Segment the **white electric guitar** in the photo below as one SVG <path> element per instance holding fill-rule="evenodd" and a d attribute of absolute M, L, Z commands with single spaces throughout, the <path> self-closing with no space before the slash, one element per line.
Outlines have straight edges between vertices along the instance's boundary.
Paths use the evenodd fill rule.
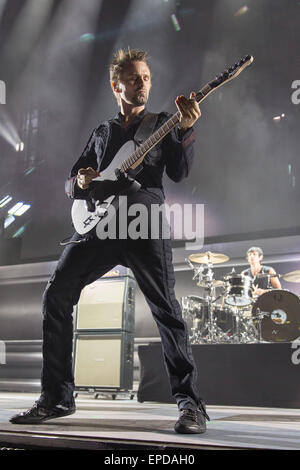
<path fill-rule="evenodd" d="M 171 131 L 180 122 L 180 113 L 178 111 L 144 142 L 139 146 L 133 141 L 127 141 L 119 150 L 109 166 L 102 172 L 100 176 L 94 179 L 93 182 L 98 182 L 101 196 L 98 201 L 87 201 L 79 199 L 74 200 L 71 213 L 73 225 L 77 233 L 81 235 L 85 235 L 95 228 L 104 217 L 108 217 L 108 208 L 119 194 L 125 194 L 140 189 L 140 184 L 136 181 L 129 177 L 128 172 L 137 168 L 142 162 L 147 153 Z M 253 62 L 253 57 L 249 55 L 243 58 L 206 85 L 197 93 L 195 99 L 199 104 L 213 91 L 236 77 L 249 65 Z"/>

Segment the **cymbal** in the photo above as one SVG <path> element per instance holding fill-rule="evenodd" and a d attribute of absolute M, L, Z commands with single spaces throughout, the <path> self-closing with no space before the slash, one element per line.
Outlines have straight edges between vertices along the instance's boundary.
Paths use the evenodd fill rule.
<path fill-rule="evenodd" d="M 297 271 L 290 272 L 282 276 L 282 277 L 285 281 L 292 282 L 296 282 L 294 283 L 300 282 L 300 270 L 295 270 Z"/>
<path fill-rule="evenodd" d="M 213 264 L 224 263 L 228 261 L 229 257 L 226 255 L 218 253 L 213 253 L 208 251 L 208 252 L 193 254 L 189 255 L 189 257 L 190 261 L 201 264 L 209 264 L 209 263 Z"/>
<path fill-rule="evenodd" d="M 209 285 L 213 287 L 223 287 L 225 283 L 223 282 L 225 281 L 217 280 L 206 281 L 205 280 L 197 282 L 197 286 L 202 287 L 207 287 Z"/>

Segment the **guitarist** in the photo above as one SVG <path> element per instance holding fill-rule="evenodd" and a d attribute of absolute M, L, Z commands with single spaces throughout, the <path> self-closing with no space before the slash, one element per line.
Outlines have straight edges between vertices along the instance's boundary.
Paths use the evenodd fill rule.
<path fill-rule="evenodd" d="M 75 413 L 75 405 L 73 396 L 74 382 L 72 371 L 73 306 L 77 304 L 83 287 L 94 281 L 118 264 L 131 268 L 151 310 L 161 336 L 164 358 L 168 373 L 172 392 L 179 409 L 179 418 L 175 425 L 175 431 L 179 433 L 205 433 L 207 416 L 204 402 L 199 396 L 196 387 L 196 370 L 186 328 L 179 304 L 175 297 L 174 288 L 175 281 L 172 260 L 171 243 L 169 239 L 109 239 L 101 240 L 94 235 L 82 242 L 69 244 L 62 253 L 56 269 L 48 284 L 43 297 L 43 365 L 41 381 L 42 387 L 41 397 L 30 409 L 11 418 L 11 423 L 24 424 L 41 423 L 46 420 Z M 92 180 L 108 166 L 122 145 L 133 138 L 143 118 L 147 114 L 146 105 L 151 88 L 151 75 L 146 52 L 129 48 L 116 52 L 110 65 L 110 78 L 112 90 L 117 100 L 120 110 L 116 117 L 107 121 L 94 130 L 81 156 L 72 169 L 66 184 L 66 192 L 70 198 L 87 199 L 92 186 Z M 180 114 L 179 126 L 171 131 L 154 149 L 147 154 L 142 164 L 142 170 L 135 177 L 142 189 L 128 197 L 129 203 L 141 203 L 150 208 L 152 204 L 162 204 L 164 200 L 162 181 L 164 170 L 173 181 L 178 182 L 188 176 L 192 164 L 194 135 L 192 127 L 202 114 L 192 92 L 189 99 L 179 95 L 175 102 Z M 157 117 L 156 130 L 171 116 L 162 111 Z M 81 237 L 75 233 L 71 241 L 78 241 Z"/>

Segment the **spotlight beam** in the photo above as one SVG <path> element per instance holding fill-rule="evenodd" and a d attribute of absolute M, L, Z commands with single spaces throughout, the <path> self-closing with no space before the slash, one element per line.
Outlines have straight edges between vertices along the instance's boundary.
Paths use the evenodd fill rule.
<path fill-rule="evenodd" d="M 1 136 L 11 145 L 16 149 L 16 147 L 21 141 L 20 137 L 8 113 L 4 108 L 0 108 L 1 109 L 0 120 L 0 136 Z"/>
<path fill-rule="evenodd" d="M 42 32 L 49 16 L 52 6 L 53 0 L 45 0 L 41 1 L 31 0 L 26 1 L 21 9 L 8 38 L 6 38 L 2 58 L 2 66 L 8 67 L 10 69 L 15 69 L 27 59 L 37 41 L 39 36 Z"/>

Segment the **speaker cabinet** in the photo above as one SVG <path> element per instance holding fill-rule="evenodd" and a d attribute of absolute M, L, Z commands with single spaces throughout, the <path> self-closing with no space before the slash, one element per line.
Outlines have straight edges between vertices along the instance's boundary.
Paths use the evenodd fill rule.
<path fill-rule="evenodd" d="M 127 276 L 120 278 L 102 278 L 87 286 L 83 290 L 76 308 L 76 331 L 91 330 L 104 330 L 108 331 L 115 330 L 122 330 L 132 332 L 134 331 L 135 284 L 135 280 Z"/>
<path fill-rule="evenodd" d="M 113 270 L 93 283 L 86 286 L 83 290 L 76 308 L 73 363 L 75 386 L 75 390 L 100 391 L 130 391 L 133 387 L 134 326 L 135 306 L 135 293 L 136 283 L 130 270 L 121 266 L 116 266 Z"/>
<path fill-rule="evenodd" d="M 134 339 L 133 334 L 127 332 L 100 334 L 91 333 L 75 333 L 74 360 L 74 374 L 76 390 L 80 390 L 93 389 L 93 391 L 100 390 L 110 390 L 127 391 L 132 389 L 133 385 L 133 369 Z"/>

